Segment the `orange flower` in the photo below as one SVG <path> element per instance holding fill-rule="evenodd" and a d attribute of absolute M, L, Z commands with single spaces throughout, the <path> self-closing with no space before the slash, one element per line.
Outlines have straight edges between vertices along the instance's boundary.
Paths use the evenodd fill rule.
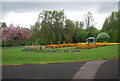
<path fill-rule="evenodd" d="M 53 48 L 56 47 L 54 48 L 61 47 L 68 47 L 73 46 L 77 46 L 79 44 L 57 44 L 53 45 L 45 45 L 45 47 L 49 47 Z"/>

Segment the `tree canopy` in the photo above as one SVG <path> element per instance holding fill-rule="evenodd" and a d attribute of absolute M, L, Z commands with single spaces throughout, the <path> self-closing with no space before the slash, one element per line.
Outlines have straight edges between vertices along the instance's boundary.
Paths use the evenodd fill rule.
<path fill-rule="evenodd" d="M 116 42 L 120 41 L 118 38 L 118 30 L 120 30 L 118 27 L 120 26 L 120 11 L 116 12 L 112 12 L 111 15 L 108 16 L 105 21 L 102 28 L 102 32 L 105 32 L 109 34 L 111 38 L 110 39 L 111 42 Z"/>
<path fill-rule="evenodd" d="M 99 31 L 94 27 L 93 26 L 93 19 L 92 21 L 93 17 L 92 15 L 89 11 L 89 15 L 87 15 L 87 19 L 89 17 L 88 23 L 89 21 L 89 27 L 87 27 L 87 31 L 85 28 L 84 30 L 85 22 L 83 21 L 73 21 L 69 19 L 68 20 L 64 14 L 64 10 L 60 11 L 53 10 L 55 11 L 44 11 L 40 13 L 38 18 L 37 21 L 34 26 L 32 26 L 33 38 L 37 39 L 35 41 L 42 44 L 42 43 L 45 44 L 64 43 L 63 42 L 69 43 L 72 42 L 74 43 L 81 42 L 85 41 L 88 36 L 97 36 L 97 35 Z"/>

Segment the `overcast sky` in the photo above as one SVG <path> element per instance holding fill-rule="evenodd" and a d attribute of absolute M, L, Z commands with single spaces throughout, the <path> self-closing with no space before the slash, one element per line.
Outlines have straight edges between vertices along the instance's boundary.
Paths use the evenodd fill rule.
<path fill-rule="evenodd" d="M 0 16 L 0 21 L 2 21 L 6 22 L 9 27 L 9 24 L 19 25 L 25 27 L 30 27 L 30 25 L 34 25 L 38 17 L 38 14 L 44 10 L 64 10 L 65 14 L 65 16 L 68 18 L 66 19 L 70 19 L 74 21 L 83 21 L 83 17 L 87 12 L 91 12 L 95 20 L 94 22 L 96 23 L 95 27 L 98 29 L 101 29 L 104 21 L 106 17 L 108 17 L 109 16 L 111 12 L 116 11 L 118 11 L 118 3 L 116 2 L 2 2 L 2 19 Z M 1 2 L 0 4 L 1 6 Z"/>

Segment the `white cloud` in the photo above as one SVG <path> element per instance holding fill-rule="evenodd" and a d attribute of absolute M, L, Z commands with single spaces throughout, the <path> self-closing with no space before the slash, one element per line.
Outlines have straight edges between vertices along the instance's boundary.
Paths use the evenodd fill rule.
<path fill-rule="evenodd" d="M 98 29 L 101 29 L 104 22 L 105 18 L 109 16 L 109 15 L 112 11 L 116 11 L 118 10 L 118 6 L 117 4 L 119 3 L 115 2 L 103 2 L 99 1 L 101 2 L 3 2 L 2 5 L 2 18 L 3 18 L 2 20 L 6 22 L 9 27 L 9 24 L 13 23 L 13 24 L 22 26 L 26 27 L 30 27 L 30 25 L 34 25 L 34 24 L 36 21 L 38 17 L 38 13 L 39 13 L 44 10 L 65 10 L 65 15 L 66 15 L 68 19 L 70 19 L 74 21 L 83 21 L 83 17 L 88 11 L 92 13 L 94 17 L 95 21 L 95 23 L 98 23 L 94 26 Z"/>
<path fill-rule="evenodd" d="M 102 29 L 103 24 L 105 19 L 107 19 L 105 18 L 109 16 L 109 14 L 108 13 L 100 14 L 99 14 L 96 12 L 91 12 L 93 16 L 94 20 L 94 23 L 96 23 L 95 26 L 97 29 Z M 65 12 L 65 16 L 66 15 L 68 19 L 70 19 L 74 21 L 85 21 L 83 20 L 84 18 L 83 19 L 84 15 L 88 12 L 86 11 L 82 12 Z"/>
<path fill-rule="evenodd" d="M 34 25 L 38 17 L 39 12 L 31 12 L 27 13 L 29 12 L 25 13 L 18 13 L 10 12 L 9 14 L 8 12 L 8 16 L 7 14 L 3 21 L 6 22 L 7 26 L 11 25 L 9 24 L 14 24 L 15 26 L 18 25 L 20 26 L 29 28 L 31 26 L 29 25 Z M 86 11 L 82 12 L 74 12 L 70 11 L 72 12 L 68 11 L 65 11 L 65 17 L 66 15 L 67 19 L 70 19 L 74 21 L 83 21 L 83 18 L 84 16 L 87 12 Z M 106 18 L 107 16 L 108 18 L 109 14 L 99 14 L 96 12 L 90 12 L 92 13 L 95 20 L 94 22 L 96 23 L 95 27 L 98 29 L 102 29 L 102 24 L 103 26 L 104 21 Z"/>
<path fill-rule="evenodd" d="M 107 14 L 101 14 L 95 13 L 93 14 L 95 19 L 96 25 L 94 26 L 98 29 L 102 29 L 104 21 L 105 21 L 106 17 L 108 17 L 110 14 L 105 13 Z"/>
<path fill-rule="evenodd" d="M 11 24 L 18 25 L 19 25 L 23 27 L 25 27 L 29 28 L 31 26 L 29 25 L 34 25 L 34 24 L 36 21 L 38 17 L 38 13 L 37 12 L 35 13 L 36 12 L 31 13 L 33 12 L 27 13 L 17 13 L 11 12 L 9 13 L 7 14 L 9 15 L 5 15 L 7 16 L 3 19 L 4 23 L 5 21 L 8 26 Z"/>

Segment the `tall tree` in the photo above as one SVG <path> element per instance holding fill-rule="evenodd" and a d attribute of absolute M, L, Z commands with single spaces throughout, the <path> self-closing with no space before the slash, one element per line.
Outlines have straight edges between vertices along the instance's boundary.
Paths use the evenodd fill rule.
<path fill-rule="evenodd" d="M 87 29 L 92 26 L 94 26 L 94 19 L 92 13 L 88 12 L 86 12 L 88 13 L 84 15 L 84 20 L 85 28 Z"/>
<path fill-rule="evenodd" d="M 44 11 L 40 13 L 37 21 L 38 22 L 40 26 L 39 25 L 40 30 L 39 30 L 41 35 L 39 37 L 44 44 L 50 44 L 59 42 L 63 40 L 62 37 L 63 37 L 63 33 L 64 25 L 66 17 L 64 15 L 64 11 L 62 10 L 63 11 L 59 11 L 53 10 L 55 11 Z M 34 29 L 36 26 L 33 27 L 33 28 Z"/>

